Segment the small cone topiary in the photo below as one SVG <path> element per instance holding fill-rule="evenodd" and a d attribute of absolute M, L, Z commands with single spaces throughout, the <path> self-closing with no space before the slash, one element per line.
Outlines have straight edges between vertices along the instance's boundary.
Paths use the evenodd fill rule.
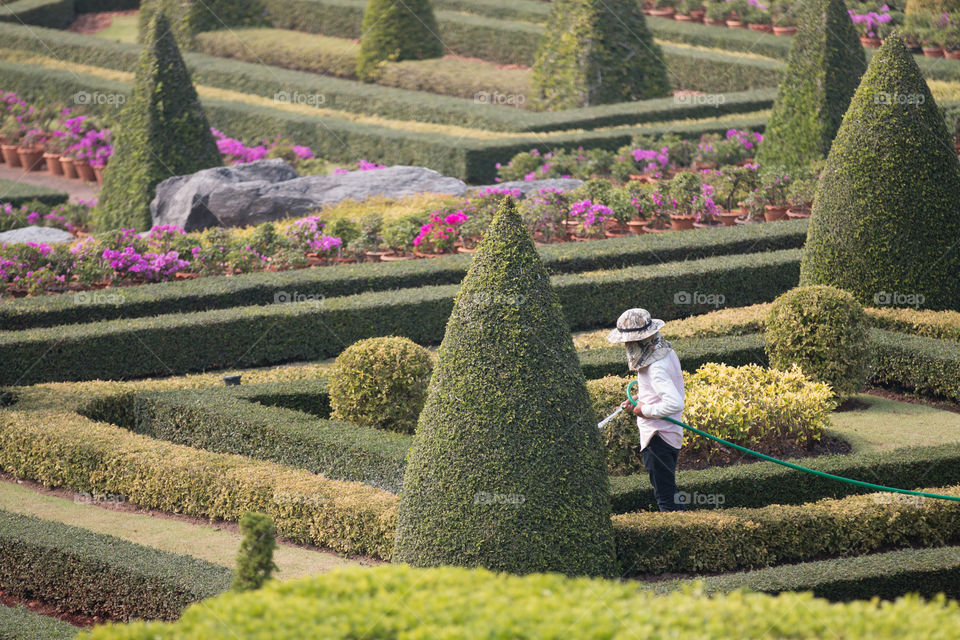
<path fill-rule="evenodd" d="M 360 49 L 357 64 L 357 73 L 360 79 L 372 82 L 379 74 L 382 63 L 389 61 L 416 60 L 440 57 L 443 53 L 443 46 L 437 35 L 438 29 L 432 7 L 428 0 L 368 0 L 363 16 Z"/>
<path fill-rule="evenodd" d="M 273 553 L 276 547 L 276 531 L 274 521 L 266 514 L 248 511 L 240 518 L 239 525 L 244 536 L 238 551 L 236 572 L 230 588 L 234 591 L 247 591 L 261 588 L 277 568 L 273 560 Z"/>
<path fill-rule="evenodd" d="M 812 163 L 825 158 L 866 66 L 865 53 L 843 0 L 805 0 L 801 5 L 798 18 L 798 30 L 791 47 L 786 70 L 780 82 L 776 99 L 765 129 L 764 140 L 757 151 L 757 161 L 762 166 L 783 167 L 789 170 L 806 169 Z"/>
<path fill-rule="evenodd" d="M 917 65 L 899 37 L 890 37 L 874 55 L 839 130 L 818 185 L 801 266 L 800 283 L 832 285 L 850 292 L 862 303 L 873 306 L 905 300 L 911 304 L 936 309 L 960 309 L 960 206 L 960 166 L 944 121 Z"/>
<path fill-rule="evenodd" d="M 405 474 L 400 501 L 394 560 L 418 566 L 466 565 L 518 573 L 549 571 L 580 575 L 612 575 L 616 565 L 604 453 L 590 399 L 566 322 L 546 271 L 509 197 L 501 206 L 478 249 L 457 296 L 436 363 Z"/>
<path fill-rule="evenodd" d="M 563 109 L 670 96 L 670 86 L 663 54 L 649 31 L 640 4 L 635 0 L 555 0 L 551 5 L 547 27 L 538 46 L 533 71 L 534 102 L 544 109 Z"/>
<path fill-rule="evenodd" d="M 157 184 L 170 176 L 187 174 L 223 164 L 217 146 L 165 14 L 159 10 L 153 14 L 148 32 L 149 38 L 140 55 L 132 94 L 120 113 L 115 150 L 105 174 L 99 205 L 93 212 L 93 222 L 98 231 L 123 227 L 143 230 L 151 228 L 150 204 Z"/>

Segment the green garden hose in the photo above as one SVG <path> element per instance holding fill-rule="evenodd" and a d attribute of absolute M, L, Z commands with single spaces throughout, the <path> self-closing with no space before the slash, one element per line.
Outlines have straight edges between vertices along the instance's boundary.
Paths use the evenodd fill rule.
<path fill-rule="evenodd" d="M 662 418 L 697 434 L 719 443 L 768 461 L 817 476 L 868 488 L 875 490 L 931 498 L 960 502 L 960 496 L 950 496 L 896 488 L 870 483 L 843 477 L 812 469 L 785 461 L 760 453 L 739 445 L 735 444 L 669 417 Z M 631 388 L 636 387 L 638 383 L 634 380 L 629 383 L 626 390 L 627 398 L 633 406 L 637 406 L 637 400 L 631 393 Z"/>

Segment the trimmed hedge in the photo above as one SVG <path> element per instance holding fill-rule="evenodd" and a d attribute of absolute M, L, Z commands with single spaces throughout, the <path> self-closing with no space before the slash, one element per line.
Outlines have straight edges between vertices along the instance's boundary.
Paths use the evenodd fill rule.
<path fill-rule="evenodd" d="M 50 617 L 34 613 L 25 607 L 21 606 L 11 607 L 0 605 L 0 640 L 71 640 L 79 633 L 80 629 L 66 622 Z"/>
<path fill-rule="evenodd" d="M 388 335 L 405 336 L 422 345 L 440 343 L 457 289 L 455 285 L 377 292 L 327 299 L 319 308 L 312 301 L 227 309 L 17 331 L 0 332 L 0 358 L 6 365 L 0 373 L 0 384 L 30 384 L 43 381 L 129 378 L 231 367 L 248 366 L 332 357 L 360 338 Z M 736 306 L 768 301 L 794 285 L 799 270 L 799 250 L 785 250 L 758 254 L 726 256 L 643 267 L 555 276 L 552 280 L 570 327 L 577 330 L 612 324 L 619 309 L 641 289 L 649 292 L 644 302 L 665 319 L 681 318 L 698 310 L 675 296 L 683 291 L 707 290 L 726 296 L 727 303 Z"/>
<path fill-rule="evenodd" d="M 947 399 L 953 402 L 960 402 L 960 343 L 881 330 L 873 330 L 870 337 L 876 347 L 872 381 L 876 384 L 907 390 L 924 395 Z"/>
<path fill-rule="evenodd" d="M 960 252 L 955 243 L 960 234 L 960 217 L 955 206 L 960 196 L 960 169 L 950 136 L 928 86 L 899 36 L 890 36 L 872 60 L 852 100 L 835 139 L 817 187 L 802 268 L 801 284 L 825 284 L 848 290 L 864 305 L 879 302 L 882 296 L 912 296 L 927 308 L 960 310 Z"/>
<path fill-rule="evenodd" d="M 141 0 L 139 21 L 139 39 L 142 43 L 148 39 L 149 23 L 154 14 L 161 11 L 167 16 L 178 45 L 184 48 L 190 48 L 197 33 L 210 30 L 226 29 L 265 23 L 265 9 L 261 0 Z"/>
<path fill-rule="evenodd" d="M 31 25 L 56 29 L 64 29 L 72 23 L 75 14 L 74 0 L 15 0 L 17 1 L 0 3 L 0 22 L 10 22 L 18 24 Z"/>
<path fill-rule="evenodd" d="M 276 521 L 278 534 L 297 543 L 327 547 L 339 553 L 369 555 L 389 560 L 395 527 L 396 497 L 389 493 L 363 484 L 328 479 L 305 471 L 239 456 L 214 453 L 168 443 L 90 420 L 70 411 L 0 411 L 0 468 L 20 478 L 29 478 L 48 486 L 101 495 L 123 495 L 139 506 L 182 514 L 237 522 L 247 510 L 265 513 Z"/>
<path fill-rule="evenodd" d="M 799 505 L 772 505 L 755 509 L 731 508 L 717 511 L 669 512 L 642 512 L 618 515 L 613 517 L 619 557 L 626 575 L 655 574 L 670 572 L 713 572 L 745 569 L 835 557 L 849 557 L 886 549 L 922 546 L 937 546 L 960 542 L 960 504 L 952 501 L 929 499 L 916 500 L 909 496 L 899 499 L 886 492 Z M 949 495 L 960 495 L 960 486 L 926 490 Z"/>
<path fill-rule="evenodd" d="M 911 592 L 930 599 L 941 593 L 952 599 L 960 598 L 960 547 L 945 547 L 930 549 L 907 549 L 858 557 L 828 560 L 760 569 L 754 571 L 703 578 L 693 581 L 673 582 L 655 586 L 655 592 L 667 592 L 695 582 L 704 593 L 723 593 L 741 589 L 764 593 L 775 594 L 790 591 L 812 592 L 814 596 L 832 601 L 869 600 L 876 597 L 886 600 L 895 600 Z"/>
<path fill-rule="evenodd" d="M 211 597 L 227 590 L 232 576 L 230 569 L 191 557 L 163 551 L 61 523 L 0 510 L 0 588 L 9 596 L 22 599 L 38 599 L 64 612 L 123 620 L 140 619 L 176 620 L 187 605 Z"/>
<path fill-rule="evenodd" d="M 188 610 L 180 621 L 171 624 L 138 622 L 120 627 L 99 627 L 83 638 L 89 640 L 210 640 L 211 630 L 227 625 L 236 640 L 296 640 L 323 621 L 337 621 L 324 627 L 322 636 L 331 640 L 368 637 L 397 638 L 435 637 L 460 638 L 523 638 L 531 640 L 562 638 L 817 638 L 837 634 L 845 640 L 900 640 L 913 637 L 943 640 L 955 637 L 960 618 L 957 603 L 909 598 L 890 603 L 859 602 L 834 604 L 805 594 L 745 594 L 708 596 L 690 591 L 658 596 L 631 583 L 567 578 L 554 574 L 521 576 L 455 568 L 419 570 L 401 565 L 372 568 L 348 569 L 287 583 L 273 583 L 254 593 L 224 595 Z"/>
<path fill-rule="evenodd" d="M 417 60 L 440 57 L 443 53 L 444 46 L 438 37 L 436 20 L 429 0 L 368 0 L 365 8 L 361 26 L 362 32 L 356 70 L 358 77 L 366 81 L 375 80 L 382 64 L 389 61 Z"/>
<path fill-rule="evenodd" d="M 36 200 L 48 205 L 54 206 L 66 203 L 70 197 L 67 193 L 46 187 L 4 179 L 0 179 L 0 202 L 8 202 L 16 208 L 30 201 Z"/>
<path fill-rule="evenodd" d="M 458 255 L 426 260 L 335 266 L 279 272 L 262 272 L 133 286 L 110 291 L 124 296 L 122 305 L 88 304 L 71 294 L 0 300 L 0 324 L 7 330 L 45 327 L 94 321 L 206 310 L 239 306 L 273 304 L 278 291 L 327 298 L 376 291 L 460 283 L 470 263 L 470 256 Z M 805 220 L 756 225 L 740 226 L 714 230 L 641 235 L 637 237 L 538 246 L 538 254 L 552 273 L 574 273 L 592 270 L 658 264 L 664 261 L 691 260 L 726 255 L 800 248 L 805 240 L 807 225 Z"/>

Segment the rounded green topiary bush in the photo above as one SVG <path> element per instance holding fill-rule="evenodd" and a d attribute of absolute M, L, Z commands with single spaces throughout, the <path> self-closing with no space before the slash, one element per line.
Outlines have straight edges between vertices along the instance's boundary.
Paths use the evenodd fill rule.
<path fill-rule="evenodd" d="M 602 446 L 591 402 L 571 336 L 548 275 L 511 198 L 505 198 L 484 237 L 457 294 L 408 461 L 400 499 L 394 560 L 420 566 L 458 564 L 518 573 L 551 572 L 578 575 L 612 575 L 617 567 L 610 515 L 609 487 Z"/>
<path fill-rule="evenodd" d="M 406 60 L 419 60 L 440 57 L 443 53 L 443 46 L 437 35 L 438 29 L 430 0 L 368 0 L 363 16 L 360 49 L 357 62 L 357 75 L 361 80 L 372 81 L 379 75 L 382 63 Z"/>
<path fill-rule="evenodd" d="M 828 286 L 809 286 L 796 288 L 781 295 L 772 305 L 766 321 L 766 350 L 772 367 L 788 371 L 794 363 L 812 380 L 829 384 L 837 398 L 842 400 L 859 391 L 867 379 L 870 361 L 868 320 L 863 308 L 850 293 Z"/>
<path fill-rule="evenodd" d="M 757 150 L 757 162 L 763 166 L 781 166 L 791 170 L 806 169 L 812 163 L 825 158 L 866 66 L 865 54 L 843 0 L 806 0 L 799 4 L 798 29 L 791 46 L 786 70 L 781 79 L 773 109 L 767 122 L 763 141 Z"/>
<path fill-rule="evenodd" d="M 92 220 L 97 232 L 119 228 L 150 229 L 152 222 L 149 206 L 155 195 L 156 185 L 167 178 L 221 165 L 222 161 L 208 121 L 174 38 L 168 19 L 163 11 L 155 11 L 148 29 L 148 40 L 140 54 L 132 94 L 119 115 L 115 152 L 105 173 L 99 204 L 93 211 Z"/>
<path fill-rule="evenodd" d="M 670 88 L 663 53 L 648 29 L 640 4 L 634 0 L 555 0 L 551 5 L 547 26 L 538 46 L 533 71 L 533 103 L 543 109 L 564 109 L 669 96 Z"/>
<path fill-rule="evenodd" d="M 800 284 L 820 284 L 836 286 L 852 293 L 864 305 L 888 304 L 902 298 L 914 305 L 935 309 L 960 309 L 960 245 L 960 167 L 951 139 L 921 71 L 899 37 L 889 37 L 873 57 L 834 141 L 817 189 L 801 265 Z"/>
<path fill-rule="evenodd" d="M 328 388 L 333 417 L 361 425 L 405 433 L 413 433 L 420 413 L 423 407 L 433 366 L 433 358 L 428 350 L 403 337 L 379 337 L 359 341 L 344 350 L 336 360 L 330 376 Z"/>

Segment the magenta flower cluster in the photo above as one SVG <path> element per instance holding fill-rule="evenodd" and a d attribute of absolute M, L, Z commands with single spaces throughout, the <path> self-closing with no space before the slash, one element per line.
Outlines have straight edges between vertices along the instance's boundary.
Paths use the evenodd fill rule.
<path fill-rule="evenodd" d="M 595 203 L 588 199 L 585 199 L 574 203 L 571 207 L 570 212 L 571 217 L 580 218 L 584 227 L 588 229 L 597 225 L 603 224 L 608 218 L 612 217 L 613 213 L 612 209 L 603 204 Z"/>
<path fill-rule="evenodd" d="M 357 171 L 366 171 L 383 169 L 387 168 L 386 165 L 379 164 L 362 159 L 362 160 L 357 161 Z M 343 174 L 350 173 L 352 170 L 345 168 L 338 168 L 333 171 L 334 174 Z"/>
<path fill-rule="evenodd" d="M 215 138 L 218 149 L 229 164 L 240 164 L 258 161 L 268 156 L 279 147 L 285 145 L 286 141 L 277 136 L 274 140 L 268 143 L 264 140 L 254 146 L 248 146 L 238 139 L 227 136 L 223 132 L 211 127 L 211 131 Z M 292 144 L 290 149 L 295 157 L 303 160 L 315 157 L 312 151 L 308 146 Z"/>
<path fill-rule="evenodd" d="M 756 132 L 748 132 L 735 129 L 731 129 L 726 132 L 726 139 L 736 141 L 742 144 L 744 149 L 751 150 L 755 148 L 763 139 L 762 133 Z"/>
<path fill-rule="evenodd" d="M 441 210 L 436 210 L 430 214 L 429 221 L 421 227 L 419 233 L 413 241 L 415 247 L 428 247 L 436 249 L 450 248 L 459 236 L 458 227 L 467 221 L 470 217 L 459 209 L 444 216 L 440 216 Z"/>
<path fill-rule="evenodd" d="M 668 147 L 662 147 L 659 151 L 652 149 L 633 149 L 631 153 L 636 164 L 647 162 L 644 171 L 648 173 L 657 173 L 668 166 L 670 162 Z"/>
<path fill-rule="evenodd" d="M 341 238 L 324 234 L 325 223 L 319 217 L 311 216 L 295 221 L 288 231 L 288 236 L 291 240 L 293 245 L 306 252 L 313 252 L 324 253 L 329 252 L 341 246 L 342 242 Z"/>
<path fill-rule="evenodd" d="M 885 4 L 876 11 L 871 11 L 864 14 L 860 14 L 851 9 L 848 12 L 854 25 L 859 25 L 860 30 L 866 37 L 873 38 L 877 38 L 877 31 L 880 25 L 890 23 L 892 19 L 889 6 Z"/>

